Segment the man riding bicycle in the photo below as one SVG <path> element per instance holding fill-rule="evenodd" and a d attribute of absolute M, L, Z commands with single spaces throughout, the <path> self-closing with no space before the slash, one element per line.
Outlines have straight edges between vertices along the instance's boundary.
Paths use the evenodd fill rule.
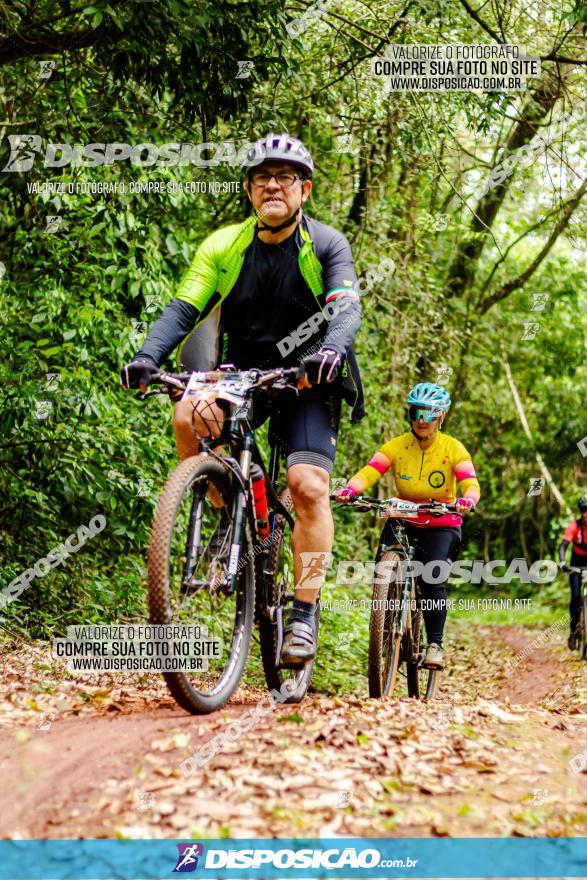
<path fill-rule="evenodd" d="M 432 500 L 453 504 L 456 499 L 457 514 L 449 513 L 434 519 L 424 514 L 404 523 L 415 552 L 414 559 L 424 564 L 455 561 L 460 548 L 462 516 L 475 508 L 480 496 L 480 489 L 471 457 L 463 444 L 451 436 L 441 433 L 442 424 L 451 405 L 451 399 L 444 387 L 431 383 L 419 383 L 410 390 L 407 401 L 411 430 L 385 443 L 366 465 L 349 480 L 346 487 L 336 490 L 335 496 L 343 501 L 365 492 L 392 467 L 398 498 L 420 503 Z M 422 597 L 426 602 L 423 612 L 428 642 L 428 646 L 423 665 L 428 668 L 442 669 L 444 665 L 442 646 L 443 634 L 447 613 L 447 594 L 445 584 L 429 583 L 421 575 L 418 580 Z M 379 545 L 388 543 L 385 528 Z M 462 496 L 456 497 L 457 484 Z"/>
<path fill-rule="evenodd" d="M 355 291 L 356 275 L 349 243 L 342 233 L 303 214 L 302 207 L 311 194 L 314 167 L 311 155 L 302 142 L 286 133 L 271 133 L 256 142 L 243 163 L 246 192 L 255 214 L 241 223 L 219 229 L 203 240 L 176 294 L 155 323 L 133 361 L 122 369 L 121 382 L 127 388 L 147 387 L 157 368 L 180 342 L 179 356 L 182 369 L 210 369 L 220 364 L 232 364 L 238 369 L 304 366 L 306 377 L 295 400 L 275 400 L 253 413 L 253 428 L 270 418 L 269 430 L 286 451 L 287 481 L 297 516 L 293 533 L 295 600 L 284 631 L 281 666 L 299 667 L 316 655 L 314 614 L 333 542 L 334 527 L 329 501 L 329 483 L 336 450 L 341 400 L 351 404 L 353 423 L 364 416 L 362 387 L 352 344 L 361 320 L 360 299 Z M 199 438 L 210 436 L 210 421 L 216 422 L 215 438 L 219 435 L 224 413 L 214 400 L 205 405 L 188 398 L 175 404 L 174 426 L 180 459 L 199 453 Z M 210 360 L 202 362 L 208 346 Z"/>
<path fill-rule="evenodd" d="M 565 530 L 559 549 L 559 564 L 562 571 L 567 571 L 569 567 L 566 563 L 566 556 L 567 548 L 571 543 L 571 559 L 570 566 L 576 568 L 587 568 L 587 494 L 579 499 L 578 505 L 580 513 L 580 517 L 571 521 Z M 581 592 L 581 574 L 577 571 L 572 571 L 569 576 L 571 595 L 569 608 L 570 620 L 570 634 L 568 640 L 568 646 L 571 651 L 579 647 L 579 636 L 577 629 L 580 614 Z"/>

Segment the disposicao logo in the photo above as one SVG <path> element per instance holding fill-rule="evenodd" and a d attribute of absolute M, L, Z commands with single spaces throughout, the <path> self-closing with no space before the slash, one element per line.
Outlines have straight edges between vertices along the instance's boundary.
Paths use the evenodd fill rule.
<path fill-rule="evenodd" d="M 179 855 L 178 856 L 177 863 L 173 871 L 178 873 L 193 872 L 197 869 L 198 859 L 203 856 L 204 848 L 202 844 L 186 843 L 181 843 L 177 845 Z"/>
<path fill-rule="evenodd" d="M 218 144 L 212 142 L 199 144 L 172 142 L 159 145 L 148 143 L 133 145 L 115 142 L 111 143 L 76 144 L 48 143 L 44 152 L 43 167 L 60 168 L 67 166 L 91 168 L 128 160 L 132 166 L 141 167 L 157 166 L 164 167 L 194 165 L 200 167 L 218 166 L 222 163 L 232 166 L 239 165 L 247 157 L 250 164 L 257 164 L 264 159 L 259 144 L 246 142 L 238 147 L 233 142 L 224 141 Z M 2 172 L 28 172 L 33 168 L 37 155 L 43 153 L 43 141 L 39 134 L 16 134 L 7 136 L 11 153 Z M 255 154 L 252 159 L 249 155 L 254 148 Z"/>

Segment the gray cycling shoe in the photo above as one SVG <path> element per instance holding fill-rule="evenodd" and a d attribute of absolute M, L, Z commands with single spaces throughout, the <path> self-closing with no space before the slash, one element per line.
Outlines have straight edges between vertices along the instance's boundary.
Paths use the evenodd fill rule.
<path fill-rule="evenodd" d="M 423 665 L 425 668 L 440 669 L 444 669 L 443 651 L 440 645 L 432 643 L 428 645 Z"/>
<path fill-rule="evenodd" d="M 285 625 L 284 636 L 280 657 L 280 667 L 292 668 L 302 666 L 308 661 L 314 658 L 316 654 L 316 643 L 313 626 L 299 620 L 295 620 Z"/>

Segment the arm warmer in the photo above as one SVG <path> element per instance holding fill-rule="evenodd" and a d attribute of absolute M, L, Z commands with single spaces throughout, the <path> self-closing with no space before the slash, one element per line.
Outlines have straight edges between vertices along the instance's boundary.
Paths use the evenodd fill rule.
<path fill-rule="evenodd" d="M 321 347 L 332 349 L 345 358 L 351 350 L 354 338 L 360 326 L 362 313 L 360 300 L 354 295 L 349 295 L 342 293 L 327 300 L 326 310 L 330 309 L 333 314 L 329 321 L 323 342 Z"/>
<path fill-rule="evenodd" d="M 453 468 L 461 496 L 472 499 L 476 505 L 480 497 L 480 486 L 477 479 L 472 461 L 469 458 L 459 463 Z"/>
<path fill-rule="evenodd" d="M 569 541 L 563 539 L 559 547 L 559 559 L 561 563 L 565 563 L 566 559 L 566 554 L 567 548 L 569 544 Z"/>
<path fill-rule="evenodd" d="M 359 491 L 364 491 L 372 487 L 387 471 L 392 464 L 390 460 L 381 461 L 381 449 L 372 458 L 368 464 L 355 474 L 348 482 L 351 487 Z"/>
<path fill-rule="evenodd" d="M 174 298 L 167 305 L 161 315 L 152 326 L 140 350 L 134 358 L 148 358 L 158 367 L 176 347 L 191 331 L 197 322 L 200 312 L 191 304 L 182 300 Z"/>

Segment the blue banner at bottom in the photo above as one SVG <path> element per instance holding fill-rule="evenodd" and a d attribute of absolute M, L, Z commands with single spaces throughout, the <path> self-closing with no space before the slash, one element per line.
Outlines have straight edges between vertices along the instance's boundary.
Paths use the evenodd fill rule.
<path fill-rule="evenodd" d="M 417 838 L 314 838 L 310 839 L 116 840 L 0 841 L 0 880 L 143 880 L 176 877 L 180 874 L 190 874 L 196 878 L 309 878 L 410 878 L 552 878 L 587 878 L 587 838 L 542 838 L 538 839 L 500 838 L 429 839 Z"/>

